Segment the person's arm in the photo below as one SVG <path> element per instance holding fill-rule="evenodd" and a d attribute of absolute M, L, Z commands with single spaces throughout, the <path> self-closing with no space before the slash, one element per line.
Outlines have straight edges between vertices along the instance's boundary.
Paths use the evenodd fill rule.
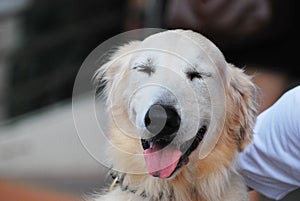
<path fill-rule="evenodd" d="M 266 196 L 276 200 L 280 199 L 292 191 L 300 187 L 300 86 L 285 93 L 274 105 L 258 116 L 254 131 L 254 136 L 252 144 L 242 153 L 240 154 L 239 169 L 240 172 L 243 176 L 247 185 L 257 191 Z"/>

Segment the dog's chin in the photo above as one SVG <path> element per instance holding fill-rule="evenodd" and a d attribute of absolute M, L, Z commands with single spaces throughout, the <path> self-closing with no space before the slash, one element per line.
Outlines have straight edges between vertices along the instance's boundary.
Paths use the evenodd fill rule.
<path fill-rule="evenodd" d="M 170 140 L 153 138 L 147 139 L 141 139 L 141 143 L 144 150 L 144 155 L 146 162 L 146 164 L 149 174 L 155 177 L 166 179 L 170 179 L 174 178 L 181 168 L 185 165 L 189 163 L 189 157 L 192 152 L 198 147 L 204 136 L 207 130 L 207 126 L 203 125 L 198 131 L 196 135 L 191 139 L 182 144 L 179 149 L 171 144 L 173 139 Z"/>

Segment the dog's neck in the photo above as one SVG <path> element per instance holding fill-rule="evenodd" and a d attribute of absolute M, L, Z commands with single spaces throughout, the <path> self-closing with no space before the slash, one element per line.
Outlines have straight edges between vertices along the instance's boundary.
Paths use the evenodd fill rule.
<path fill-rule="evenodd" d="M 180 201 L 184 200 L 211 201 L 216 201 L 223 200 L 223 195 L 231 188 L 232 182 L 232 177 L 236 175 L 235 171 L 229 171 L 225 168 L 221 168 L 218 174 L 211 175 L 204 178 L 189 178 L 189 176 L 194 174 L 189 174 L 188 169 L 181 171 L 178 175 L 171 179 L 165 179 L 155 178 L 149 175 L 134 175 L 116 172 L 112 173 L 112 175 L 118 183 L 115 188 L 118 188 L 125 193 L 132 199 L 129 200 L 158 201 Z M 218 177 L 218 182 L 213 178 L 211 177 Z M 180 175 L 184 173 L 184 176 Z"/>

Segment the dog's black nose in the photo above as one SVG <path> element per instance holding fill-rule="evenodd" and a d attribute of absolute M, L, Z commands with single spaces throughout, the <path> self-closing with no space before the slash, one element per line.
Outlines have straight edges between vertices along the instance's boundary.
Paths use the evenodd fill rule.
<path fill-rule="evenodd" d="M 172 135 L 176 133 L 179 129 L 181 120 L 179 115 L 174 107 L 166 105 L 156 104 L 155 104 L 150 107 L 145 116 L 144 122 L 146 127 L 148 131 L 155 135 L 155 138 L 169 141 Z"/>

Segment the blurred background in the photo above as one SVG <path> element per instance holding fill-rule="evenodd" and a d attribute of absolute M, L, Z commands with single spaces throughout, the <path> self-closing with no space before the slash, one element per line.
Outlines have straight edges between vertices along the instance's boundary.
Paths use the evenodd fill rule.
<path fill-rule="evenodd" d="M 242 1 L 236 0 L 229 1 L 221 0 L 202 1 L 192 0 L 114 0 L 107 1 L 86 0 L 0 0 L 0 201 L 55 200 L 63 201 L 80 200 L 84 196 L 100 190 L 110 183 L 110 178 L 106 176 L 107 169 L 93 159 L 80 143 L 73 121 L 71 99 L 74 81 L 78 70 L 88 54 L 102 42 L 113 36 L 128 30 L 147 27 L 164 28 L 188 28 L 202 33 L 217 44 L 229 62 L 245 69 L 247 73 L 256 75 L 254 79 L 261 89 L 262 95 L 260 102 L 262 111 L 269 107 L 287 90 L 300 84 L 300 76 L 297 58 L 299 44 L 297 24 L 298 20 L 295 1 L 263 0 Z M 297 201 L 300 197 L 299 192 L 293 192 L 283 200 Z M 82 96 L 81 112 L 83 116 L 86 105 L 85 96 Z M 94 142 L 97 147 L 99 142 Z"/>

